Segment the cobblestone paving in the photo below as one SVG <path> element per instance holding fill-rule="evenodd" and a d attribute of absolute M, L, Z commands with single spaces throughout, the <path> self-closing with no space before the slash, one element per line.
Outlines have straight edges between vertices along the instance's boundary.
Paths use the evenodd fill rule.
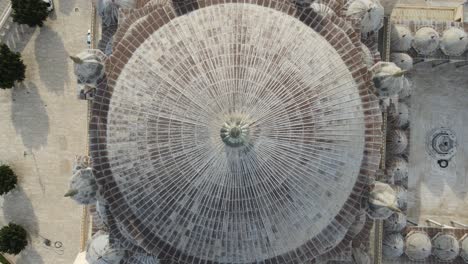
<path fill-rule="evenodd" d="M 0 227 L 11 221 L 24 225 L 30 236 L 30 242 L 26 250 L 14 258 L 9 256 L 17 264 L 64 264 L 72 263 L 79 249 L 80 239 L 80 224 L 82 208 L 63 195 L 67 188 L 74 156 L 86 153 L 86 102 L 77 100 L 72 64 L 68 58 L 69 54 L 75 54 L 86 48 L 86 33 L 89 26 L 91 6 L 88 0 L 55 0 L 55 10 L 42 28 L 21 27 L 13 25 L 4 40 L 14 49 L 21 52 L 24 62 L 27 66 L 26 81 L 11 90 L 0 90 L 0 162 L 10 164 L 19 176 L 19 189 L 1 198 Z M 52 240 L 51 247 L 43 244 L 44 238 Z"/>

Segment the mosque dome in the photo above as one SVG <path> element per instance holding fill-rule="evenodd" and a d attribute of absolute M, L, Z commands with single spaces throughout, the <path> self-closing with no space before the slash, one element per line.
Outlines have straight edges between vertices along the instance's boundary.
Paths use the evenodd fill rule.
<path fill-rule="evenodd" d="M 391 216 L 394 211 L 399 211 L 397 198 L 395 190 L 388 184 L 376 181 L 372 189 L 369 194 L 369 212 L 368 210 L 369 216 L 373 219 L 379 219 L 383 220 Z"/>
<path fill-rule="evenodd" d="M 390 131 L 388 136 L 387 137 L 387 147 L 388 151 L 392 154 L 400 154 L 404 153 L 407 148 L 408 144 L 408 140 L 405 131 L 397 129 L 396 130 L 392 130 Z"/>
<path fill-rule="evenodd" d="M 385 234 L 385 235 L 382 241 L 382 253 L 385 258 L 390 259 L 394 259 L 399 257 L 403 254 L 404 250 L 404 243 L 403 236 L 399 233 L 392 233 L 388 234 Z"/>
<path fill-rule="evenodd" d="M 390 120 L 396 127 L 401 128 L 405 126 L 409 123 L 409 110 L 406 104 L 402 102 L 398 102 L 397 104 L 393 104 L 390 106 L 389 113 Z"/>
<path fill-rule="evenodd" d="M 395 212 L 388 218 L 384 220 L 384 227 L 387 232 L 399 232 L 405 228 L 407 223 L 407 219 L 405 214 L 399 212 Z"/>
<path fill-rule="evenodd" d="M 384 12 L 384 7 L 380 4 L 379 0 L 352 0 L 347 8 L 346 15 L 360 20 L 362 33 L 368 33 L 372 32 L 377 31 L 383 26 Z"/>
<path fill-rule="evenodd" d="M 392 156 L 387 163 L 387 175 L 391 177 L 392 178 L 394 183 L 397 184 L 406 180 L 407 182 L 408 178 L 408 163 L 406 160 L 399 156 Z"/>
<path fill-rule="evenodd" d="M 346 219 L 354 219 L 359 213 L 359 199 L 367 182 L 378 167 L 380 156 L 379 152 L 381 112 L 368 75 L 355 73 L 367 70 L 363 61 L 356 61 L 355 49 L 346 50 L 343 46 L 359 47 L 360 43 L 346 34 L 344 28 L 308 9 L 295 12 L 296 6 L 288 1 L 278 2 L 221 3 L 201 0 L 190 6 L 180 6 L 170 1 L 157 4 L 149 3 L 129 14 L 114 36 L 112 54 L 105 62 L 106 75 L 97 87 L 90 120 L 90 149 L 102 198 L 106 201 L 111 234 L 131 247 L 151 255 L 177 259 L 185 263 L 199 263 L 306 262 L 324 254 L 343 240 L 351 225 Z"/>
<path fill-rule="evenodd" d="M 88 242 L 86 253 L 86 259 L 89 264 L 98 264 L 119 263 L 123 259 L 125 251 L 118 249 L 112 247 L 109 242 L 109 235 L 103 232 L 99 232 L 94 235 L 89 243 Z"/>
<path fill-rule="evenodd" d="M 404 52 L 408 51 L 411 47 L 414 39 L 413 33 L 410 31 L 408 27 L 401 25 L 393 25 L 391 32 L 391 50 L 395 52 L 399 51 L 400 52 Z"/>
<path fill-rule="evenodd" d="M 397 52 L 395 52 L 390 54 L 390 61 L 394 63 L 400 68 L 405 71 L 408 71 L 412 69 L 413 67 L 413 61 L 412 57 L 405 53 Z"/>
<path fill-rule="evenodd" d="M 64 196 L 69 197 L 77 202 L 77 203 L 85 205 L 86 204 L 90 204 L 96 202 L 96 198 L 98 187 L 96 183 L 92 168 L 85 168 L 76 171 L 73 175 L 70 182 L 70 186 L 68 191 Z"/>
<path fill-rule="evenodd" d="M 442 37 L 440 45 L 441 49 L 443 53 L 449 56 L 458 56 L 464 53 L 467 47 L 468 43 L 468 38 L 467 33 L 462 29 L 453 27 L 444 31 Z"/>
<path fill-rule="evenodd" d="M 335 13 L 332 8 L 331 8 L 327 5 L 326 4 L 317 2 L 313 2 L 312 4 L 311 2 L 310 9 L 311 7 L 314 11 L 323 16 L 335 15 Z"/>
<path fill-rule="evenodd" d="M 428 55 L 434 52 L 439 46 L 439 35 L 437 31 L 430 27 L 423 27 L 416 31 L 416 32 L 413 44 L 414 49 L 419 53 L 423 55 Z"/>
<path fill-rule="evenodd" d="M 460 256 L 465 260 L 463 261 L 468 262 L 468 235 L 465 235 L 460 241 Z"/>
<path fill-rule="evenodd" d="M 439 260 L 444 261 L 453 261 L 458 255 L 460 251 L 460 246 L 458 241 L 456 237 L 450 234 L 444 234 L 440 233 L 433 238 L 433 252 L 434 254 Z"/>
<path fill-rule="evenodd" d="M 348 234 L 352 237 L 354 237 L 360 233 L 364 227 L 366 223 L 367 219 L 367 214 L 365 210 L 361 210 L 361 211 L 356 217 L 353 223 L 348 232 Z"/>
<path fill-rule="evenodd" d="M 406 236 L 405 247 L 405 253 L 411 260 L 416 261 L 422 261 L 431 255 L 432 246 L 431 241 L 429 237 L 425 232 L 421 231 L 412 231 Z"/>

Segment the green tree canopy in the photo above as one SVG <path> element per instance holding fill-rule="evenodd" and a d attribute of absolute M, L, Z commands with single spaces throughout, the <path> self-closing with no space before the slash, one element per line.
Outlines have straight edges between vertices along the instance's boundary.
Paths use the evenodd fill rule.
<path fill-rule="evenodd" d="M 16 187 L 17 181 L 17 177 L 11 168 L 7 165 L 1 165 L 0 168 L 0 195 L 7 193 Z"/>
<path fill-rule="evenodd" d="M 0 88 L 4 89 L 11 88 L 14 86 L 15 81 L 23 81 L 25 78 L 25 73 L 26 67 L 21 59 L 21 54 L 18 52 L 12 52 L 6 44 L 0 44 Z"/>
<path fill-rule="evenodd" d="M 32 27 L 37 26 L 42 27 L 43 23 L 47 18 L 48 14 L 47 5 L 44 1 L 40 0 L 11 0 L 13 12 L 13 21 L 22 24 L 26 24 Z"/>
<path fill-rule="evenodd" d="M 27 238 L 27 233 L 25 229 L 21 226 L 13 223 L 9 223 L 8 225 L 0 229 L 0 252 L 5 253 L 17 255 L 26 247 L 28 243 Z"/>

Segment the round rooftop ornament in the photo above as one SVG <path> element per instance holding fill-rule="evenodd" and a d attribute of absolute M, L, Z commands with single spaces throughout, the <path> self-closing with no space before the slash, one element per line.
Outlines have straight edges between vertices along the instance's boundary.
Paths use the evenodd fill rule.
<path fill-rule="evenodd" d="M 324 17 L 332 15 L 335 15 L 335 12 L 327 5 L 323 3 L 313 2 L 312 4 L 311 2 L 310 8 L 311 8 L 316 12 Z"/>
<path fill-rule="evenodd" d="M 444 31 L 442 37 L 440 45 L 441 49 L 443 53 L 449 56 L 458 56 L 464 53 L 466 49 L 468 44 L 468 40 L 467 33 L 463 30 L 459 28 L 452 27 Z"/>
<path fill-rule="evenodd" d="M 94 87 L 96 86 L 98 81 L 104 76 L 105 71 L 104 66 L 104 62 L 107 57 L 101 52 L 103 51 L 93 49 L 84 51 L 75 56 L 70 56 L 74 63 L 74 72 L 77 78 L 79 84 L 82 84 Z"/>
<path fill-rule="evenodd" d="M 403 211 L 407 209 L 407 191 L 405 187 L 399 186 L 395 186 L 393 187 L 395 191 L 397 196 L 397 200 L 398 208 Z"/>
<path fill-rule="evenodd" d="M 405 127 L 409 122 L 409 110 L 406 104 L 402 102 L 398 102 L 397 104 L 392 104 L 389 109 L 390 122 L 399 128 Z"/>
<path fill-rule="evenodd" d="M 468 235 L 465 235 L 460 241 L 460 255 L 466 263 L 467 261 L 468 263 Z"/>
<path fill-rule="evenodd" d="M 107 84 L 98 86 L 92 108 L 90 142 L 93 159 L 98 184 L 103 184 L 102 195 L 108 204 L 110 232 L 115 238 L 136 249 L 155 256 L 163 252 L 167 258 L 190 260 L 189 263 L 249 263 L 260 262 L 295 263 L 311 261 L 326 253 L 344 239 L 344 243 L 350 242 L 346 235 L 351 225 L 347 220 L 356 218 L 363 187 L 378 167 L 380 134 L 373 128 L 381 126 L 378 99 L 370 94 L 373 87 L 365 79 L 352 59 L 354 50 L 341 47 L 358 44 L 330 20 L 325 28 L 319 21 L 313 20 L 306 24 L 289 11 L 296 7 L 289 1 L 281 2 L 282 9 L 271 8 L 274 4 L 267 0 L 260 3 L 222 3 L 207 1 L 186 14 L 170 1 L 144 7 L 144 12 L 133 12 L 114 36 L 113 52 L 106 62 Z M 142 32 L 137 38 L 131 32 Z M 300 250 L 307 259 L 297 255 Z M 316 13 L 306 8 L 304 12 Z"/>
<path fill-rule="evenodd" d="M 83 205 L 92 203 L 96 202 L 96 196 L 98 188 L 93 172 L 93 168 L 87 168 L 78 170 L 74 173 L 70 182 L 70 186 L 68 191 L 65 195 L 65 197 L 70 197 L 78 203 Z"/>
<path fill-rule="evenodd" d="M 395 212 L 388 218 L 384 220 L 384 227 L 387 232 L 399 232 L 405 228 L 407 223 L 407 219 L 405 214 L 399 212 Z"/>
<path fill-rule="evenodd" d="M 453 261 L 458 255 L 460 251 L 460 246 L 458 241 L 456 237 L 450 234 L 444 234 L 440 233 L 434 237 L 433 240 L 433 252 L 434 254 L 440 261 L 449 262 Z"/>
<path fill-rule="evenodd" d="M 412 231 L 406 236 L 405 247 L 405 253 L 411 260 L 416 261 L 422 261 L 431 255 L 432 246 L 431 241 L 429 237 L 426 232 L 420 231 Z"/>
<path fill-rule="evenodd" d="M 413 67 L 413 58 L 407 54 L 406 53 L 402 53 L 396 52 L 395 53 L 391 53 L 390 57 L 390 61 L 394 63 L 400 68 L 405 71 L 408 71 L 412 69 Z"/>
<path fill-rule="evenodd" d="M 414 38 L 412 33 L 409 29 L 408 27 L 401 25 L 395 25 L 392 27 L 391 36 L 391 50 L 395 52 L 397 51 L 401 52 L 405 52 L 409 50 L 411 48 Z"/>
<path fill-rule="evenodd" d="M 413 44 L 413 46 L 417 52 L 423 55 L 428 55 L 432 53 L 438 48 L 439 44 L 439 35 L 437 31 L 430 27 L 422 27 L 416 32 Z"/>
<path fill-rule="evenodd" d="M 86 261 L 90 264 L 103 264 L 116 263 L 120 263 L 120 262 L 124 256 L 124 251 L 120 249 L 113 248 L 109 243 L 109 235 L 103 232 L 99 232 L 94 235 L 89 243 L 88 242 L 86 253 Z"/>
<path fill-rule="evenodd" d="M 382 253 L 385 258 L 390 259 L 394 259 L 399 257 L 403 254 L 404 250 L 404 243 L 403 236 L 399 233 L 393 233 L 389 234 L 386 234 L 383 239 L 382 244 Z"/>
<path fill-rule="evenodd" d="M 408 80 L 404 75 L 405 72 L 395 64 L 391 62 L 378 62 L 369 70 L 372 72 L 373 80 L 374 84 L 377 89 L 380 98 L 389 97 L 397 95 L 405 86 L 410 85 Z"/>
<path fill-rule="evenodd" d="M 404 153 L 407 148 L 408 144 L 408 140 L 405 131 L 397 129 L 398 130 L 394 130 L 390 131 L 388 136 L 387 137 L 387 150 L 392 154 L 400 154 Z"/>
<path fill-rule="evenodd" d="M 362 55 L 364 61 L 367 67 L 370 68 L 374 65 L 374 58 L 370 50 L 365 44 L 361 43 Z"/>
<path fill-rule="evenodd" d="M 388 160 L 387 165 L 386 171 L 388 176 L 392 178 L 394 183 L 398 183 L 398 182 L 408 178 L 408 175 L 409 171 L 407 165 L 407 161 L 401 157 L 399 156 L 393 156 Z"/>
<path fill-rule="evenodd" d="M 360 19 L 361 23 L 361 33 L 368 33 L 372 32 L 377 31 L 383 26 L 384 12 L 384 7 L 380 4 L 379 0 L 353 0 L 346 11 L 346 15 L 355 18 Z"/>
<path fill-rule="evenodd" d="M 396 193 L 392 187 L 388 184 L 376 181 L 373 188 L 369 194 L 369 212 L 368 210 L 369 216 L 373 219 L 385 219 L 391 216 L 393 212 L 397 212 L 402 211 L 398 207 L 398 205 Z"/>

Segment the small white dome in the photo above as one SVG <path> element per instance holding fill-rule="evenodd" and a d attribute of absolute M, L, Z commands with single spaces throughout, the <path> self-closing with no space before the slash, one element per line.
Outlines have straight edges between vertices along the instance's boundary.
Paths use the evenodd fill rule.
<path fill-rule="evenodd" d="M 311 8 L 317 13 L 325 17 L 330 15 L 334 15 L 335 13 L 328 5 L 321 3 L 320 3 L 315 2 L 311 4 L 310 7 Z"/>
<path fill-rule="evenodd" d="M 372 74 L 374 84 L 378 91 L 379 97 L 388 97 L 397 95 L 404 86 L 409 85 L 409 82 L 405 76 L 404 77 L 404 71 L 402 71 L 395 63 L 389 62 L 377 62 L 370 70 Z"/>
<path fill-rule="evenodd" d="M 468 38 L 466 32 L 459 28 L 452 27 L 444 31 L 442 37 L 440 45 L 441 49 L 446 55 L 451 56 L 458 56 L 464 53 L 467 47 L 468 43 Z"/>
<path fill-rule="evenodd" d="M 390 176 L 395 184 L 399 184 L 402 181 L 407 180 L 409 171 L 408 169 L 407 162 L 406 160 L 399 156 L 393 156 L 388 160 L 387 165 L 386 171 L 388 176 Z"/>
<path fill-rule="evenodd" d="M 70 57 L 74 62 L 74 72 L 77 78 L 79 84 L 87 85 L 92 87 L 96 87 L 98 81 L 103 77 L 105 72 L 104 65 L 104 60 L 107 58 L 103 52 L 99 50 L 87 50 L 82 52 L 75 56 Z"/>
<path fill-rule="evenodd" d="M 388 151 L 392 154 L 400 154 L 404 153 L 407 148 L 408 144 L 408 140 L 406 134 L 403 130 L 392 130 L 387 137 L 387 147 Z"/>
<path fill-rule="evenodd" d="M 405 251 L 406 255 L 412 260 L 416 261 L 420 261 L 424 260 L 431 255 L 432 246 L 431 241 L 429 237 L 425 232 L 419 231 L 412 231 L 406 236 Z"/>
<path fill-rule="evenodd" d="M 433 238 L 433 242 L 434 254 L 436 257 L 442 261 L 451 261 L 455 259 L 458 255 L 460 251 L 460 245 L 455 236 L 448 234 L 439 234 Z"/>
<path fill-rule="evenodd" d="M 413 46 L 417 52 L 423 55 L 428 55 L 432 53 L 438 48 L 439 44 L 439 35 L 437 31 L 430 27 L 422 27 L 416 32 L 415 37 L 413 42 Z"/>
<path fill-rule="evenodd" d="M 370 50 L 365 44 L 361 43 L 362 55 L 363 60 L 368 68 L 371 68 L 374 64 L 374 59 L 372 54 Z"/>
<path fill-rule="evenodd" d="M 389 114 L 390 120 L 396 127 L 401 128 L 405 126 L 409 123 L 409 110 L 406 104 L 402 102 L 400 102 L 396 104 L 392 104 L 389 109 Z"/>
<path fill-rule="evenodd" d="M 398 51 L 403 52 L 407 51 L 411 48 L 414 38 L 412 33 L 409 29 L 408 27 L 401 25 L 395 25 L 392 27 L 391 38 L 391 50 L 394 51 Z"/>
<path fill-rule="evenodd" d="M 382 6 L 378 0 L 354 0 L 348 7 L 346 14 L 348 16 L 360 19 L 361 23 L 361 29 L 362 33 L 369 33 L 375 31 L 377 31 L 383 26 L 384 10 Z"/>
<path fill-rule="evenodd" d="M 408 71 L 412 69 L 413 67 L 413 58 L 407 54 L 405 53 L 401 53 L 397 52 L 395 53 L 391 53 L 390 57 L 390 61 L 394 63 L 400 68 L 405 71 Z"/>
<path fill-rule="evenodd" d="M 406 210 L 407 206 L 407 189 L 401 186 L 394 186 L 394 189 L 397 195 L 397 200 L 398 208 L 402 210 Z"/>
<path fill-rule="evenodd" d="M 376 181 L 372 189 L 369 194 L 369 216 L 374 219 L 385 219 L 391 216 L 393 212 L 399 210 L 397 200 L 396 193 L 391 186 L 385 183 L 380 182 Z"/>
<path fill-rule="evenodd" d="M 356 217 L 353 223 L 349 229 L 348 231 L 348 235 L 352 237 L 354 237 L 360 233 L 365 225 L 367 219 L 367 215 L 365 211 L 366 210 L 362 210 Z"/>
<path fill-rule="evenodd" d="M 96 196 L 98 188 L 96 182 L 92 168 L 88 168 L 84 169 L 80 169 L 74 173 L 70 182 L 69 191 L 64 196 L 69 197 L 76 201 L 77 203 L 85 205 L 86 204 L 90 204 L 96 202 Z"/>
<path fill-rule="evenodd" d="M 122 259 L 124 255 L 124 251 L 119 249 L 112 248 L 109 242 L 109 235 L 102 232 L 97 232 L 92 238 L 87 247 L 86 258 L 89 264 L 100 264 L 119 263 Z"/>
<path fill-rule="evenodd" d="M 402 235 L 399 233 L 393 233 L 385 235 L 382 241 L 382 253 L 384 257 L 390 259 L 394 259 L 399 257 L 403 254 L 404 250 L 404 241 Z"/>
<path fill-rule="evenodd" d="M 468 235 L 465 235 L 460 241 L 460 249 L 461 247 L 460 256 L 466 261 L 464 262 L 468 262 Z"/>
<path fill-rule="evenodd" d="M 407 223 L 407 218 L 405 214 L 398 212 L 394 212 L 389 218 L 385 219 L 384 223 L 384 227 L 386 231 L 391 232 L 399 232 L 405 228 Z"/>

